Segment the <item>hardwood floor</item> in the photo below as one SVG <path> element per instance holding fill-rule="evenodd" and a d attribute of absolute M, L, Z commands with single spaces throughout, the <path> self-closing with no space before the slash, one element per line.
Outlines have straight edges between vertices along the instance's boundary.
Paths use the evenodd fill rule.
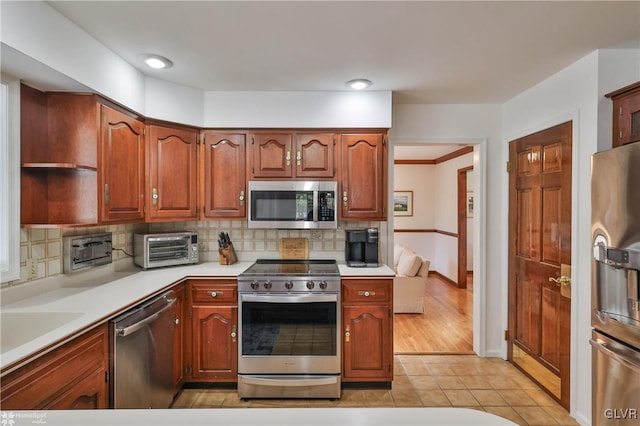
<path fill-rule="evenodd" d="M 470 275 L 467 289 L 458 289 L 431 273 L 427 279 L 424 298 L 425 314 L 394 314 L 394 353 L 399 354 L 473 354 L 473 283 Z"/>

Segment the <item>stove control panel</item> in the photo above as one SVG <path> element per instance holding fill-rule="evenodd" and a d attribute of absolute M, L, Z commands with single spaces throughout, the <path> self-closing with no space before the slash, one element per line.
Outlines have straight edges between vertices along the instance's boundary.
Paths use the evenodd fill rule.
<path fill-rule="evenodd" d="M 311 293 L 340 292 L 341 283 L 339 278 L 334 279 L 318 278 L 269 278 L 263 277 L 261 278 L 249 278 L 245 279 L 239 278 L 238 283 L 238 292 L 245 293 L 289 293 L 293 292 L 300 293 Z"/>

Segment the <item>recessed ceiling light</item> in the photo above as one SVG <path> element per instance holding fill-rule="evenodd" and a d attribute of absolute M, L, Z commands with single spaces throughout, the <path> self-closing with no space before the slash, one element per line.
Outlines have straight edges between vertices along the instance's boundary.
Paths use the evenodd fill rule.
<path fill-rule="evenodd" d="M 165 57 L 159 55 L 153 54 L 142 54 L 138 56 L 138 59 L 145 63 L 148 66 L 155 69 L 164 69 L 169 68 L 173 66 L 173 64 L 170 60 Z"/>
<path fill-rule="evenodd" d="M 362 90 L 372 85 L 372 81 L 365 79 L 355 79 L 347 82 L 346 85 L 351 88 L 355 90 Z"/>

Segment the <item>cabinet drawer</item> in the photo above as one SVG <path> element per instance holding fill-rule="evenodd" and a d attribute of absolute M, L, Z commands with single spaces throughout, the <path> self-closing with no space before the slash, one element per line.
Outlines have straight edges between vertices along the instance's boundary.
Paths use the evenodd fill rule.
<path fill-rule="evenodd" d="M 192 283 L 192 299 L 193 303 L 204 303 L 208 304 L 215 303 L 213 304 L 222 303 L 237 303 L 237 283 L 215 283 L 210 282 L 206 283 Z"/>
<path fill-rule="evenodd" d="M 342 299 L 344 303 L 353 302 L 391 302 L 392 286 L 393 280 L 383 279 L 363 279 L 361 280 L 342 280 Z"/>

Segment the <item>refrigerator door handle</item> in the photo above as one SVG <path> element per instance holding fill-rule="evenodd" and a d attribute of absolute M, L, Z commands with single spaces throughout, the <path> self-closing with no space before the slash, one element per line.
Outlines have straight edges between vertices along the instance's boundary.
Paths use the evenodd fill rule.
<path fill-rule="evenodd" d="M 590 338 L 590 343 L 595 349 L 599 350 L 608 356 L 613 358 L 619 362 L 623 364 L 629 368 L 634 370 L 640 373 L 640 363 L 632 359 L 626 354 L 613 348 L 605 342 L 598 341 Z"/>

